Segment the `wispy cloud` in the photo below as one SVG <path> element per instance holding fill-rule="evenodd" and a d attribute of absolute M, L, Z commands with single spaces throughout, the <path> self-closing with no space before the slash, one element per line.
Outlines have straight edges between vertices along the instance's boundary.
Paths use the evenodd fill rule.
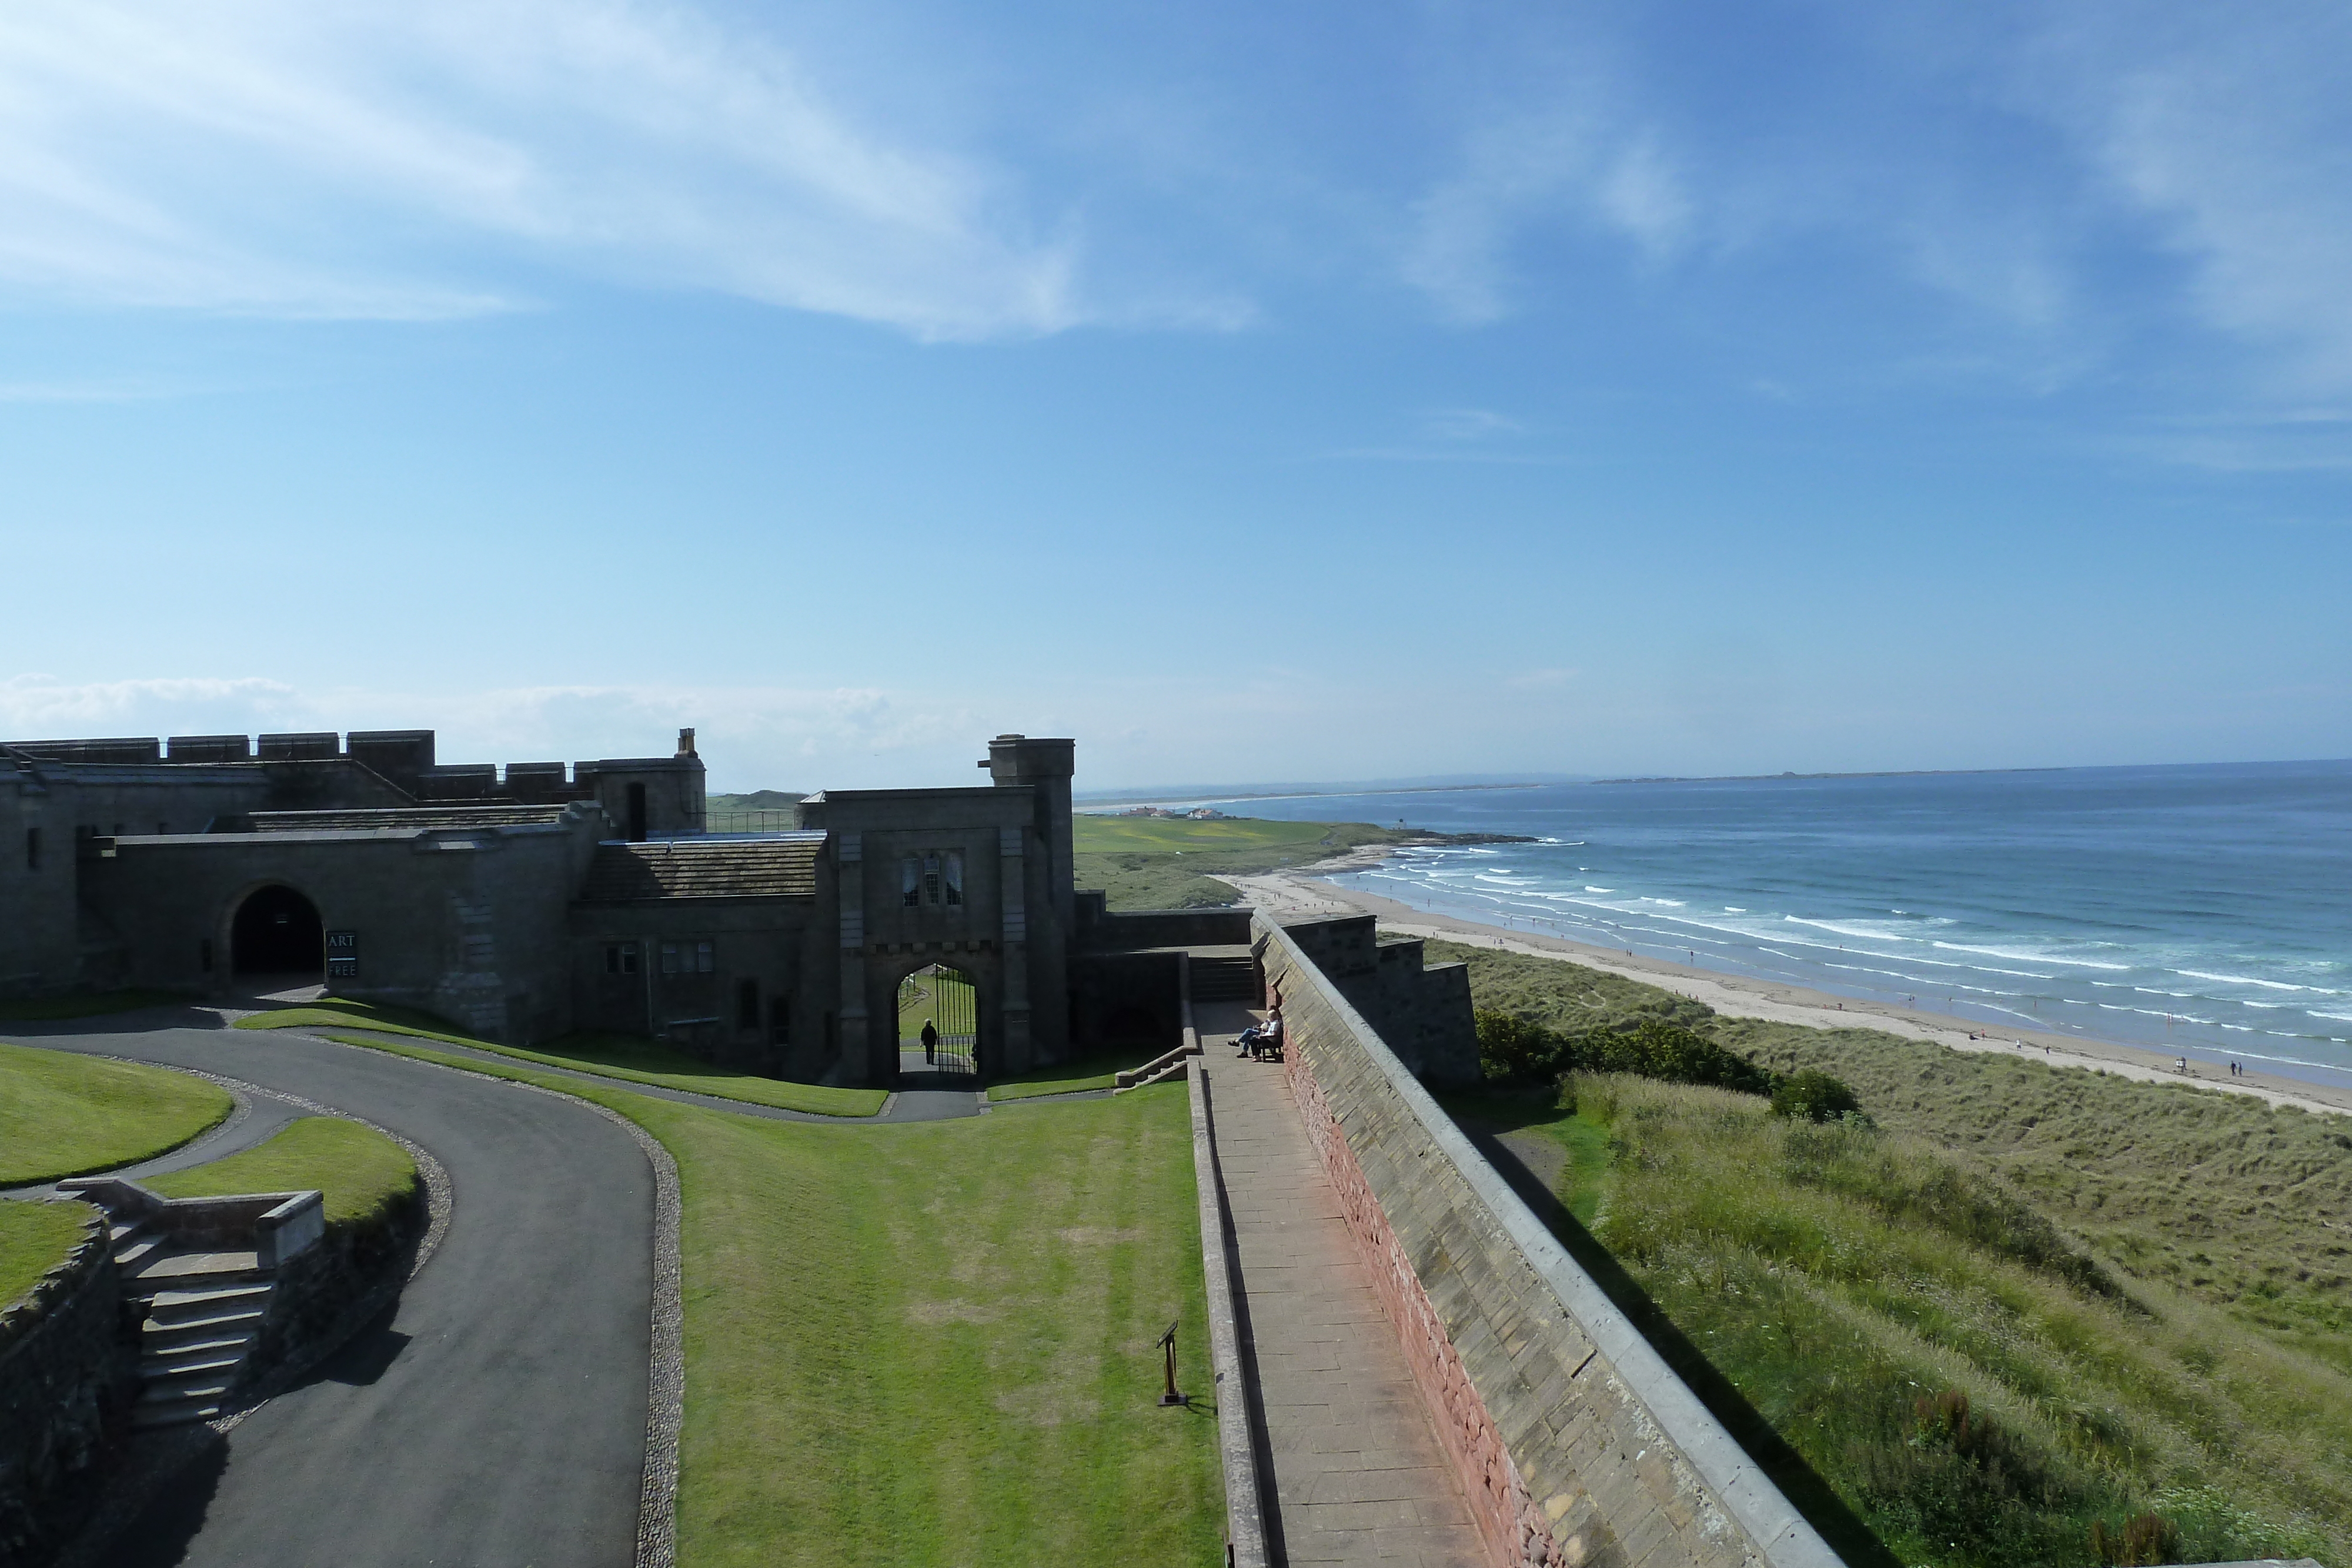
<path fill-rule="evenodd" d="M 2027 80 L 2041 110 L 2074 134 L 2121 197 L 2155 220 L 2163 243 L 2190 266 L 2189 304 L 2206 323 L 2280 357 L 2289 381 L 2333 388 L 2352 384 L 2352 100 L 2344 93 L 2345 71 L 2352 57 L 2352 18 L 2340 6 L 2285 1 L 2242 10 L 2186 10 L 2150 28 L 2124 12 L 2090 13 L 2037 36 Z"/>
<path fill-rule="evenodd" d="M 1054 330 L 1078 319 L 1076 245 L 1052 225 L 1032 223 L 1009 176 L 971 158 L 898 140 L 833 102 L 784 49 L 683 6 L 633 0 L 523 0 L 489 7 L 444 0 L 321 8 L 282 0 L 228 0 L 196 13 L 89 0 L 0 12 L 0 286 L 24 298 L 301 316 L 431 318 L 503 308 L 529 299 L 532 268 L 722 292 L 952 338 Z"/>
<path fill-rule="evenodd" d="M 1521 421 L 1491 410 L 1466 407 L 1430 410 L 1421 419 L 1423 433 L 1430 438 L 1445 441 L 1468 442 L 1520 434 L 1526 428 Z"/>

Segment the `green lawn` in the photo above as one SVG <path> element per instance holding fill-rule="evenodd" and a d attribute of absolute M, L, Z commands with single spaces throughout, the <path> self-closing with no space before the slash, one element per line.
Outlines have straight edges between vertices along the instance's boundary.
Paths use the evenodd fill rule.
<path fill-rule="evenodd" d="M 183 1145 L 226 1118 L 235 1104 L 230 1094 L 204 1080 L 162 1068 L 106 1061 L 83 1055 L 0 1043 L 0 1186 L 25 1185 L 99 1171 L 147 1159 Z"/>
<path fill-rule="evenodd" d="M 257 1013 L 237 1020 L 236 1027 L 247 1029 L 299 1029 L 318 1031 L 354 1027 L 461 1045 L 543 1065 L 567 1067 L 624 1080 L 817 1114 L 858 1118 L 877 1114 L 887 1098 L 887 1091 L 824 1087 L 748 1074 L 718 1066 L 635 1035 L 574 1035 L 526 1049 L 483 1040 L 456 1031 L 445 1021 L 411 1009 L 327 998 L 320 1004 Z"/>
<path fill-rule="evenodd" d="M 52 1268 L 62 1262 L 81 1238 L 86 1222 L 97 1212 L 93 1206 L 75 1201 L 51 1202 L 0 1201 L 0 1310 L 14 1304 Z"/>
<path fill-rule="evenodd" d="M 1153 1059 L 1160 1052 L 1145 1048 L 1128 1048 L 1042 1068 L 992 1082 L 986 1092 L 992 1103 L 1115 1087 L 1116 1073 Z"/>
<path fill-rule="evenodd" d="M 164 991 L 131 989 L 96 993 L 76 993 L 32 998 L 0 999 L 0 1021 L 50 1021 L 98 1016 L 191 1000 L 186 995 Z"/>
<path fill-rule="evenodd" d="M 399 1145 L 368 1126 L 335 1116 L 299 1118 L 259 1145 L 211 1163 L 145 1179 L 142 1184 L 168 1198 L 320 1189 L 328 1224 L 367 1222 L 387 1213 L 396 1205 L 415 1200 L 420 1181 L 413 1158 Z"/>
<path fill-rule="evenodd" d="M 1452 948 L 1471 964 L 1474 998 L 1569 1029 L 1667 1015 L 1776 1068 L 1822 1067 L 1854 1086 L 1870 1122 L 1819 1127 L 1774 1117 L 1758 1098 L 1623 1078 L 1570 1080 L 1571 1113 L 1496 1094 L 1448 1100 L 1465 1122 L 1546 1138 L 1563 1158 L 1552 1188 L 1573 1215 L 1562 1235 L 1854 1563 L 2090 1563 L 2089 1526 L 2153 1512 L 2179 1532 L 2168 1562 L 2306 1555 L 2352 1564 L 2352 1123 L 2239 1097 L 1947 1049 L 1862 1030 L 1824 1030 L 1717 1017 L 1694 1002 L 1564 963 Z"/>
<path fill-rule="evenodd" d="M 1249 874 L 1328 859 L 1355 847 L 1424 839 L 1428 836 L 1360 823 L 1291 822 L 1248 819 L 1202 821 L 1078 814 L 1074 820 L 1075 866 L 1078 886 L 1104 889 L 1113 910 L 1226 905 L 1239 901 L 1232 885 L 1215 879 L 1222 874 Z"/>
<path fill-rule="evenodd" d="M 679 1501 L 679 1562 L 687 1568 L 747 1564 L 1211 1564 L 1221 1557 L 1223 1492 L 1212 1406 L 1160 1409 L 1159 1333 L 1180 1320 L 1180 1385 L 1199 1396 L 1210 1390 L 1188 1105 L 1181 1085 L 1000 1116 L 861 1127 L 764 1122 L 454 1057 L 418 1045 L 375 1048 L 581 1093 L 639 1121 L 677 1158 L 683 1189 L 687 1388 Z"/>

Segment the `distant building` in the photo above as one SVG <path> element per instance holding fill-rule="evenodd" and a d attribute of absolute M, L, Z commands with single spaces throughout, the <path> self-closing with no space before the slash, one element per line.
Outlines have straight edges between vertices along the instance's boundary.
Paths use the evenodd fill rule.
<path fill-rule="evenodd" d="M 799 803 L 792 828 L 742 834 L 706 832 L 705 768 L 689 728 L 671 756 L 578 762 L 439 765 L 432 730 L 0 743 L 0 996 L 138 987 L 222 998 L 321 979 L 336 995 L 425 1009 L 488 1039 L 527 1042 L 584 1030 L 656 1035 L 714 1061 L 807 1082 L 888 1085 L 898 1074 L 898 987 L 914 970 L 945 964 L 970 978 L 977 995 L 977 1056 L 986 1076 L 1014 1074 L 1110 1042 L 1172 1042 L 1180 1032 L 1185 956 L 1208 963 L 1248 960 L 1249 911 L 1198 910 L 1116 915 L 1073 884 L 1071 801 L 1075 742 L 1005 734 L 990 742 L 984 787 L 818 792 Z M 1454 1071 L 1467 1039 L 1467 993 L 1448 977 L 1436 1034 Z"/>

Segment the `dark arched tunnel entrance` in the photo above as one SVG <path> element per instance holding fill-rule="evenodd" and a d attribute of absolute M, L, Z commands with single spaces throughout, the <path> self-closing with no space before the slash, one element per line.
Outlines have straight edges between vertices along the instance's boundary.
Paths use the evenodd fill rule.
<path fill-rule="evenodd" d="M 324 942 L 321 917 L 308 897 L 284 885 L 271 885 L 254 892 L 238 908 L 232 925 L 232 967 L 236 975 L 322 976 L 324 971 Z"/>

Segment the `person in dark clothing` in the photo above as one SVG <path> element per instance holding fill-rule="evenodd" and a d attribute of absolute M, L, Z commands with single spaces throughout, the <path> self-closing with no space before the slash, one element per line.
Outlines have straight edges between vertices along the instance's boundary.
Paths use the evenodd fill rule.
<path fill-rule="evenodd" d="M 939 1033 L 933 1022 L 927 1020 L 922 1029 L 920 1036 L 924 1050 L 926 1064 L 935 1064 Z"/>

